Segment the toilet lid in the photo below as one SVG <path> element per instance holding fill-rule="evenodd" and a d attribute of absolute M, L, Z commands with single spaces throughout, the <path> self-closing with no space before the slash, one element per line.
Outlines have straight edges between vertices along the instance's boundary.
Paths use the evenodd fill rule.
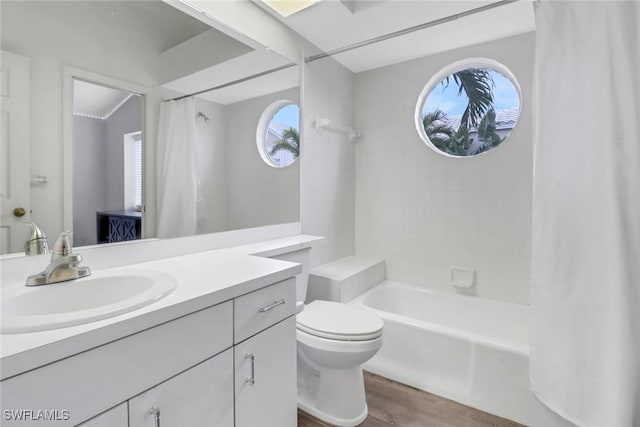
<path fill-rule="evenodd" d="M 305 306 L 304 310 L 297 315 L 297 328 L 309 334 L 324 338 L 347 341 L 360 341 L 374 339 L 382 335 L 383 322 L 380 318 L 364 310 L 344 304 L 328 301 L 316 300 Z"/>

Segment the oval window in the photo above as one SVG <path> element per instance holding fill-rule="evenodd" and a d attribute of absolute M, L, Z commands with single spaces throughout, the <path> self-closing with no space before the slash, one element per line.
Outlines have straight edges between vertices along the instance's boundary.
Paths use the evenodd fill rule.
<path fill-rule="evenodd" d="M 415 116 L 418 132 L 425 143 L 437 152 L 452 157 L 465 157 L 474 156 L 488 151 L 500 145 L 508 136 L 517 123 L 521 111 L 520 88 L 511 72 L 501 64 L 487 59 L 463 60 L 450 65 L 434 76 L 426 85 L 419 98 Z"/>
<path fill-rule="evenodd" d="M 296 103 L 288 100 L 279 100 L 270 105 L 263 113 L 259 121 L 256 138 L 258 150 L 263 160 L 270 166 L 277 168 L 282 168 L 290 165 L 295 162 L 299 155 L 300 142 L 299 137 L 299 116 L 300 112 L 299 107 Z"/>

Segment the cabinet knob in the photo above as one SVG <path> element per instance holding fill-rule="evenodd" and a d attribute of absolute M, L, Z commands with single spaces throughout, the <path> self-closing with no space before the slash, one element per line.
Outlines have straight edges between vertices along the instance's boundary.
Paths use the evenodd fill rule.
<path fill-rule="evenodd" d="M 14 216 L 19 218 L 20 217 L 24 216 L 26 212 L 24 208 L 20 207 L 13 209 L 12 213 L 13 213 Z"/>
<path fill-rule="evenodd" d="M 245 379 L 245 383 L 248 383 L 252 388 L 255 384 L 255 355 L 251 353 L 247 353 L 244 358 L 250 360 L 250 376 Z"/>
<path fill-rule="evenodd" d="M 160 427 L 160 409 L 155 407 L 153 407 L 147 412 L 151 415 L 154 415 L 155 423 L 155 427 Z"/>

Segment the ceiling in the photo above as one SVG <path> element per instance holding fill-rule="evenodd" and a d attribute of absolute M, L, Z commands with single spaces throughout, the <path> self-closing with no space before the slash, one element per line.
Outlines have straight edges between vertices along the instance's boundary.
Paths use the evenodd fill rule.
<path fill-rule="evenodd" d="M 285 19 L 265 6 L 260 6 L 323 51 L 327 52 L 377 37 L 465 12 L 497 1 L 475 0 L 471 1 L 441 0 L 324 0 Z M 434 26 L 336 55 L 335 59 L 354 72 L 360 72 L 445 51 L 535 30 L 532 0 L 520 0 Z"/>
<path fill-rule="evenodd" d="M 43 43 L 42 33 L 36 30 L 49 31 L 50 42 L 65 41 L 71 50 L 74 43 L 82 43 L 84 40 L 68 40 L 66 35 L 88 33 L 101 34 L 118 33 L 127 38 L 129 44 L 145 49 L 153 53 L 158 54 L 168 49 L 211 29 L 209 25 L 178 11 L 172 6 L 159 1 L 1 1 L 3 48 L 12 48 L 11 41 L 4 38 L 9 34 L 18 34 L 25 37 L 40 38 L 41 50 L 46 51 L 51 48 L 50 43 Z M 32 34 L 25 34 L 26 30 L 18 31 L 13 27 L 26 26 Z"/>
<path fill-rule="evenodd" d="M 248 78 L 261 72 L 288 64 L 288 60 L 267 50 L 261 49 L 242 55 L 212 67 L 208 67 L 165 84 L 162 86 L 180 93 L 194 93 L 205 88 L 210 88 L 226 85 L 237 80 L 238 83 L 202 94 L 198 97 L 224 105 L 230 104 L 299 86 L 300 74 L 298 66 L 294 66 L 256 78 L 252 78 L 245 81 L 241 79 Z"/>
<path fill-rule="evenodd" d="M 172 6 L 160 1 L 128 1 L 110 1 L 70 2 L 70 5 L 63 2 L 55 2 L 52 6 L 57 8 L 64 7 L 69 9 L 70 21 L 81 19 L 84 14 L 89 14 L 100 19 L 103 26 L 119 29 L 126 25 L 133 29 L 130 36 L 133 40 L 137 38 L 144 39 L 152 48 L 154 53 L 161 53 L 210 29 L 210 26 L 186 14 L 178 12 Z"/>
<path fill-rule="evenodd" d="M 73 101 L 73 114 L 96 119 L 106 120 L 132 96 L 139 96 L 128 92 L 99 85 L 78 80 L 74 80 Z"/>

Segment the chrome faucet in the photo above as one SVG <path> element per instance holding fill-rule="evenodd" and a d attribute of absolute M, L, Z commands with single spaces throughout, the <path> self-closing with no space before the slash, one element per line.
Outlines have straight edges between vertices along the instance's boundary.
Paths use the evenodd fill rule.
<path fill-rule="evenodd" d="M 82 261 L 82 256 L 78 254 L 76 255 L 72 254 L 72 247 L 70 237 L 72 233 L 68 231 L 64 231 L 60 235 L 53 246 L 51 260 L 50 264 L 39 274 L 29 276 L 26 281 L 26 286 L 35 286 L 44 285 L 81 278 L 90 275 L 91 271 L 89 267 L 80 267 L 79 265 Z"/>
<path fill-rule="evenodd" d="M 35 223 L 31 222 L 24 222 L 32 227 L 32 231 L 30 237 L 25 243 L 25 254 L 29 256 L 34 255 L 45 254 L 49 254 L 50 252 L 47 242 L 46 236 Z"/>

